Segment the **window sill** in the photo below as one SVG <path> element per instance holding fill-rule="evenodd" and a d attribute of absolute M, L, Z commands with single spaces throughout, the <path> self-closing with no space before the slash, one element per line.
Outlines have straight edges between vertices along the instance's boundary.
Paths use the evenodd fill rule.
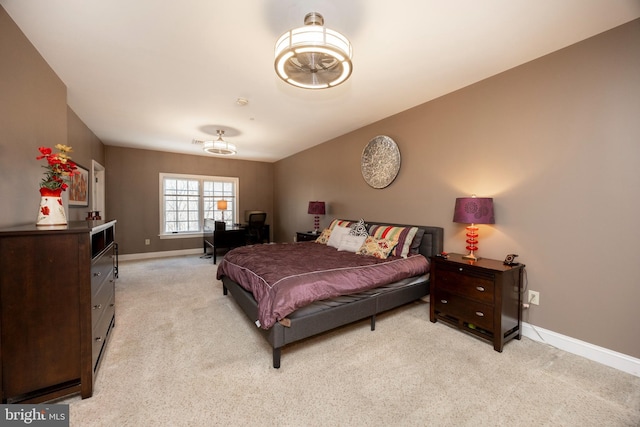
<path fill-rule="evenodd" d="M 197 238 L 203 238 L 204 234 L 203 232 L 191 232 L 189 233 L 178 233 L 160 234 L 159 237 L 161 240 L 166 239 L 176 239 Z"/>

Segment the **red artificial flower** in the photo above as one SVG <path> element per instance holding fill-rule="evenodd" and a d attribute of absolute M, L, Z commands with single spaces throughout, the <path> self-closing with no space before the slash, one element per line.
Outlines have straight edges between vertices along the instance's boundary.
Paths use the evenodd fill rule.
<path fill-rule="evenodd" d="M 71 147 L 62 144 L 58 144 L 54 147 L 61 151 L 54 154 L 51 148 L 45 147 L 38 147 L 41 155 L 36 157 L 37 160 L 46 159 L 48 164 L 43 167 L 47 170 L 44 177 L 41 182 L 40 187 L 52 190 L 60 189 L 64 192 L 68 186 L 67 182 L 75 175 L 79 173 L 76 165 L 67 154 L 72 151 Z"/>

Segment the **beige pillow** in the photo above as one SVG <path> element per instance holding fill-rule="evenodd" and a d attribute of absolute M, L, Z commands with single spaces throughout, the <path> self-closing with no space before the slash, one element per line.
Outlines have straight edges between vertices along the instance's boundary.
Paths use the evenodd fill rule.
<path fill-rule="evenodd" d="M 317 243 L 323 244 L 327 244 L 328 241 L 331 233 L 331 229 L 327 228 L 323 230 L 321 234 L 315 241 Z"/>
<path fill-rule="evenodd" d="M 338 251 L 346 251 L 354 253 L 358 251 L 365 241 L 367 236 L 366 235 L 358 236 L 351 235 L 347 235 L 342 238 L 338 247 Z"/>
<path fill-rule="evenodd" d="M 348 227 L 337 226 L 332 229 L 327 245 L 333 247 L 338 248 L 343 237 L 349 234 L 350 228 Z"/>
<path fill-rule="evenodd" d="M 386 239 L 377 239 L 373 237 L 368 236 L 363 244 L 357 252 L 357 254 L 364 255 L 373 256 L 382 259 L 386 259 L 397 244 L 397 241 L 394 241 Z"/>

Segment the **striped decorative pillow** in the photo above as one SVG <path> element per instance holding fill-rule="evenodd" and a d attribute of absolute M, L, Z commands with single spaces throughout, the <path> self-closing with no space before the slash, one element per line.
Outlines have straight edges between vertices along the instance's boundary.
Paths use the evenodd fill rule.
<path fill-rule="evenodd" d="M 351 221 L 339 219 L 334 219 L 331 223 L 328 228 L 329 230 L 333 230 L 334 227 L 339 226 L 345 227 L 349 227 L 354 223 Z"/>
<path fill-rule="evenodd" d="M 418 231 L 418 227 L 405 227 L 385 225 L 372 225 L 369 231 L 369 235 L 379 239 L 386 239 L 397 242 L 397 244 L 394 248 L 391 254 L 393 256 L 399 256 L 406 258 L 409 253 L 413 239 Z"/>

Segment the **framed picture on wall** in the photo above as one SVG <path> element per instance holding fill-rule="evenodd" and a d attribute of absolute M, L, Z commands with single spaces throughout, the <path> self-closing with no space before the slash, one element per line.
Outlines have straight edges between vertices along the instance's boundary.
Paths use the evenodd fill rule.
<path fill-rule="evenodd" d="M 87 169 L 79 165 L 77 165 L 78 174 L 74 175 L 71 180 L 69 186 L 69 206 L 86 207 L 88 206 L 89 190 L 89 173 Z"/>

